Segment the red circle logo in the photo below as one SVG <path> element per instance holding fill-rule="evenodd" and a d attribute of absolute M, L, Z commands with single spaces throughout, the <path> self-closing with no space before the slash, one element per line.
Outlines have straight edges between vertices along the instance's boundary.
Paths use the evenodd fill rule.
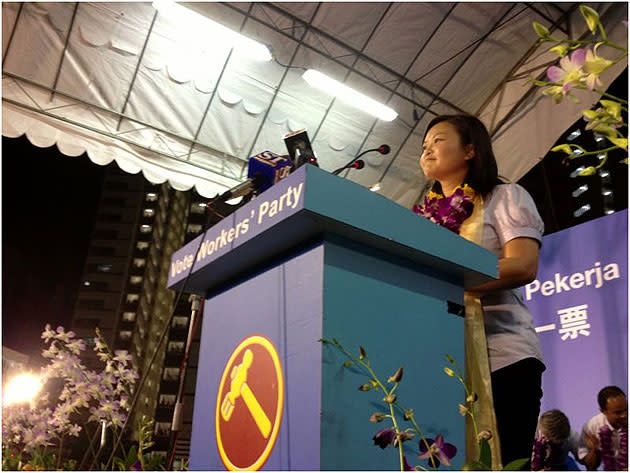
<path fill-rule="evenodd" d="M 247 338 L 238 345 L 229 358 L 222 375 L 217 397 L 215 421 L 217 445 L 221 459 L 228 470 L 259 470 L 267 460 L 275 444 L 282 417 L 284 397 L 284 383 L 282 369 L 277 351 L 271 341 L 263 336 L 255 335 Z"/>

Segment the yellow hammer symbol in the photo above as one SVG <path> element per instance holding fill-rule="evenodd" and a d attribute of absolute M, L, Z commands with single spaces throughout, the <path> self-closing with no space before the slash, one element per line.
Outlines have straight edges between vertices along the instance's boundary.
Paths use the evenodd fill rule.
<path fill-rule="evenodd" d="M 267 439 L 271 431 L 271 423 L 255 396 L 247 384 L 247 373 L 253 361 L 253 352 L 248 348 L 245 353 L 241 364 L 233 367 L 230 375 L 231 379 L 230 391 L 225 396 L 221 405 L 221 414 L 223 419 L 228 423 L 235 408 L 236 399 L 241 395 L 263 437 Z"/>

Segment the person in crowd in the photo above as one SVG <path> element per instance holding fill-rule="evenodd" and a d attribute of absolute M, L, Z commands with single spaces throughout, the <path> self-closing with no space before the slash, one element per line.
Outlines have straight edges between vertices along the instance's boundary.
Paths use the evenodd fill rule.
<path fill-rule="evenodd" d="M 591 418 L 583 427 L 579 443 L 578 454 L 578 460 L 584 464 L 588 470 L 595 470 L 602 464 L 604 471 L 611 471 L 628 470 L 628 408 L 626 394 L 618 386 L 607 386 L 598 393 L 597 399 L 600 409 L 600 413 Z"/>
<path fill-rule="evenodd" d="M 576 459 L 579 439 L 579 434 L 571 429 L 569 420 L 565 414 L 561 411 L 556 409 L 545 411 L 539 418 L 532 454 L 531 462 L 532 470 L 537 471 L 579 471 L 579 469 L 569 454 L 570 452 Z"/>
<path fill-rule="evenodd" d="M 498 177 L 498 169 L 489 134 L 481 121 L 469 115 L 436 116 L 429 124 L 424 135 L 420 163 L 426 177 L 435 182 L 422 205 L 413 206 L 415 212 L 492 251 L 498 258 L 498 279 L 468 289 L 466 300 L 466 329 L 467 375 L 480 399 L 487 398 L 491 418 L 496 418 L 502 464 L 506 465 L 515 459 L 530 458 L 540 408 L 542 373 L 545 369 L 539 340 L 534 328 L 532 315 L 524 303 L 520 287 L 536 279 L 538 258 L 544 226 L 533 200 L 526 190 L 517 184 L 503 184 Z"/>

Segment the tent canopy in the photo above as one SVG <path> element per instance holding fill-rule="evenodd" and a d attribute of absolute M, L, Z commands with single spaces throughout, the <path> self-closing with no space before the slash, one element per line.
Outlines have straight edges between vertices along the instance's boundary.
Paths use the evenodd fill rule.
<path fill-rule="evenodd" d="M 562 132 L 580 116 L 580 110 L 590 106 L 598 98 L 585 93 L 579 106 L 566 101 L 557 106 L 527 82 L 528 77 L 539 77 L 557 56 L 547 52 L 549 44 L 539 46 L 531 25 L 534 20 L 548 27 L 554 36 L 578 38 L 590 35 L 575 3 L 181 3 L 189 9 L 271 47 L 276 60 L 263 63 L 248 59 L 210 31 L 154 8 L 151 3 L 2 3 L 3 136 L 16 137 L 25 134 L 36 147 L 57 145 L 61 152 L 74 157 L 86 152 L 93 162 L 103 165 L 115 159 L 121 168 L 132 173 L 142 172 L 148 180 L 157 184 L 168 180 L 178 190 L 194 188 L 208 198 L 243 181 L 248 157 L 264 150 L 284 154 L 284 134 L 306 127 L 322 169 L 334 170 L 362 151 L 385 143 L 391 146 L 391 154 L 368 153 L 364 170 L 350 172 L 348 178 L 367 186 L 381 181 L 381 194 L 408 207 L 418 198 L 426 183 L 417 159 L 427 121 L 442 113 L 469 113 L 480 117 L 491 131 L 501 176 L 517 181 L 543 157 Z M 378 120 L 308 85 L 301 76 L 307 68 L 316 69 L 395 109 L 399 117 L 390 122 Z M 598 3 L 589 5 L 598 11 L 611 39 L 626 45 L 628 31 L 621 21 L 627 18 L 627 3 Z M 603 75 L 604 88 L 628 65 L 621 62 Z"/>

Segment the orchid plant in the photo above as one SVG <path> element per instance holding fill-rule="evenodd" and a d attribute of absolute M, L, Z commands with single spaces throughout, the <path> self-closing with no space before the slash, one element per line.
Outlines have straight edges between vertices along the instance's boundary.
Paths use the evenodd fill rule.
<path fill-rule="evenodd" d="M 130 367 L 131 357 L 125 350 L 112 352 L 97 329 L 94 346 L 94 351 L 105 367 L 100 371 L 87 369 L 80 357 L 86 349 L 86 343 L 61 326 L 54 330 L 47 324 L 42 336 L 46 347 L 41 354 L 49 363 L 42 368 L 40 376 L 44 389 L 29 403 L 21 403 L 4 406 L 2 419 L 3 469 L 35 470 L 54 469 L 90 469 L 94 468 L 102 451 L 108 430 L 115 439 L 129 412 L 129 398 L 139 374 Z M 66 458 L 68 450 L 63 443 L 86 434 L 88 447 L 82 459 Z M 146 466 L 142 453 L 151 442 L 141 425 L 141 446 L 135 451 L 139 467 Z M 59 393 L 52 400 L 48 391 L 55 391 L 55 384 L 62 384 Z M 97 438 L 101 439 L 100 448 L 95 448 Z M 117 466 L 132 466 L 119 461 Z M 130 458 L 123 450 L 123 458 Z M 89 425 L 96 426 L 89 432 Z"/>
<path fill-rule="evenodd" d="M 536 85 L 544 88 L 543 95 L 552 97 L 556 103 L 560 103 L 565 97 L 575 103 L 580 102 L 571 91 L 578 89 L 591 91 L 603 97 L 595 108 L 582 110 L 583 117 L 588 123 L 586 128 L 603 137 L 608 141 L 609 146 L 600 150 L 587 150 L 576 144 L 560 144 L 550 151 L 566 153 L 568 159 L 580 158 L 593 155 L 603 155 L 597 166 L 589 166 L 580 172 L 580 176 L 594 175 L 607 162 L 609 152 L 617 149 L 628 150 L 628 138 L 627 125 L 624 121 L 623 114 L 628 112 L 628 101 L 610 94 L 598 88 L 602 85 L 600 75 L 616 64 L 623 61 L 627 62 L 628 49 L 609 40 L 598 13 L 588 6 L 581 5 L 579 9 L 593 37 L 585 40 L 575 40 L 554 38 L 546 27 L 535 21 L 532 26 L 539 37 L 539 43 L 551 43 L 555 45 L 548 50 L 560 56 L 559 64 L 548 67 L 546 74 L 547 80 L 530 80 Z M 603 49 L 613 56 L 609 58 L 599 54 Z M 627 28 L 627 19 L 624 23 Z"/>
<path fill-rule="evenodd" d="M 398 449 L 398 460 L 400 471 L 421 471 L 436 470 L 440 465 L 451 466 L 451 459 L 457 454 L 457 446 L 446 442 L 442 434 L 438 434 L 434 439 L 425 437 L 415 417 L 414 410 L 402 406 L 396 392 L 403 377 L 403 368 L 399 367 L 384 383 L 374 371 L 365 349 L 360 346 L 358 356 L 350 352 L 337 339 L 327 340 L 323 339 L 319 342 L 335 347 L 348 359 L 342 364 L 346 368 L 360 368 L 369 381 L 359 386 L 359 391 L 371 391 L 379 393 L 388 408 L 386 413 L 374 412 L 368 420 L 374 423 L 389 422 L 392 426 L 379 429 L 373 437 L 374 445 L 384 449 L 390 446 Z M 477 400 L 477 395 L 469 389 L 453 357 L 445 355 L 450 366 L 445 366 L 444 371 L 447 375 L 456 378 L 465 389 L 465 403 L 458 406 L 459 412 L 462 416 L 470 416 L 478 443 L 480 455 L 478 460 L 464 463 L 461 470 L 491 470 L 491 448 L 488 441 L 492 435 L 488 430 L 478 431 L 473 409 L 473 405 Z M 419 438 L 418 448 L 420 454 L 416 457 L 421 460 L 426 460 L 426 464 L 412 466 L 403 451 L 403 442 L 412 440 L 415 436 Z M 502 470 L 511 471 L 520 470 L 529 459 L 525 458 L 516 460 L 505 466 Z M 411 426 L 403 429 L 403 421 L 408 422 Z"/>

